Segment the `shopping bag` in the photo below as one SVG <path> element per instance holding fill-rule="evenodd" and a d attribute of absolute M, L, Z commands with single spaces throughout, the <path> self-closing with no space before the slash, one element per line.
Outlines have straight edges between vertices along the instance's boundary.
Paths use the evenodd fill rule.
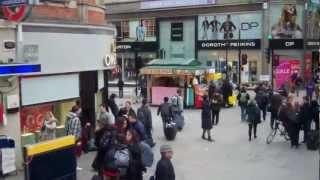
<path fill-rule="evenodd" d="M 235 95 L 231 95 L 233 96 L 229 96 L 228 99 L 228 104 L 231 106 L 235 106 L 236 104 L 236 99 L 237 99 Z"/>

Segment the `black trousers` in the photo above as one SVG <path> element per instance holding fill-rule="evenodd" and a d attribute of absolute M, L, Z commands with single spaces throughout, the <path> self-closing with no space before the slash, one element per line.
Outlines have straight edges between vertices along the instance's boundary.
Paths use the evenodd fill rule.
<path fill-rule="evenodd" d="M 259 124 L 255 123 L 251 123 L 253 124 L 249 124 L 249 129 L 248 133 L 249 135 L 249 139 L 251 139 L 252 135 L 252 131 L 253 129 L 254 137 L 256 137 L 257 131 L 257 125 Z"/>
<path fill-rule="evenodd" d="M 214 125 L 217 125 L 219 122 L 219 117 L 220 111 L 214 111 L 213 109 L 212 114 L 212 121 Z"/>
<path fill-rule="evenodd" d="M 278 114 L 277 112 L 272 111 L 271 113 L 270 122 L 270 126 L 273 130 L 275 127 L 275 121 L 279 119 Z"/>
<path fill-rule="evenodd" d="M 264 121 L 266 120 L 267 110 L 267 106 L 263 106 L 259 107 L 262 112 L 262 116 Z"/>
<path fill-rule="evenodd" d="M 298 124 L 293 123 L 295 124 L 290 124 L 289 127 L 289 134 L 291 142 L 291 146 L 298 146 L 299 144 L 299 139 L 300 129 L 300 125 Z"/>

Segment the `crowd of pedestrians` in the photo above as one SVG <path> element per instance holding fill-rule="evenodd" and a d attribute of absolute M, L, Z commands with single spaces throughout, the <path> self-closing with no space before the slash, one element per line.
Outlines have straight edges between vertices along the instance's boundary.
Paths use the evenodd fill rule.
<path fill-rule="evenodd" d="M 126 101 L 124 107 L 120 108 L 116 102 L 116 95 L 112 94 L 106 103 L 101 104 L 99 110 L 95 124 L 94 135 L 94 145 L 97 153 L 91 167 L 98 173 L 94 178 L 106 180 L 143 180 L 143 174 L 147 172 L 147 167 L 151 167 L 153 163 L 153 153 L 152 149 L 156 144 L 153 138 L 153 125 L 152 114 L 146 99 L 143 99 L 141 105 L 137 111 L 134 110 L 130 101 Z M 278 91 L 273 91 L 271 87 L 266 84 L 261 83 L 254 90 L 254 94 L 251 96 L 245 87 L 240 87 L 237 96 L 238 104 L 240 107 L 240 120 L 248 124 L 248 137 L 249 141 L 258 138 L 258 125 L 267 119 L 267 113 L 270 112 L 270 126 L 271 130 L 277 129 L 280 124 L 284 127 L 290 138 L 292 148 L 298 148 L 301 143 L 307 143 L 311 141 L 313 129 L 319 130 L 319 96 L 316 92 L 317 88 L 312 82 L 306 83 L 306 95 L 301 103 L 293 98 L 288 89 L 284 86 Z M 220 112 L 222 108 L 231 107 L 229 97 L 234 95 L 234 91 L 232 86 L 228 81 L 224 81 L 221 87 L 217 87 L 211 82 L 207 93 L 203 97 L 201 116 L 201 122 L 202 134 L 201 138 L 210 142 L 214 142 L 212 131 L 213 127 L 219 125 Z M 81 104 L 78 102 L 71 110 L 66 117 L 65 125 L 66 135 L 73 135 L 76 139 L 76 154 L 78 158 L 83 150 L 87 147 L 85 140 L 89 138 L 91 123 L 83 123 L 81 119 L 82 113 Z M 163 128 L 165 136 L 169 124 L 174 123 L 176 129 L 181 131 L 183 129 L 184 121 L 183 113 L 184 109 L 181 91 L 177 91 L 176 95 L 172 97 L 165 97 L 162 104 L 158 108 L 157 115 L 160 115 L 163 123 Z M 171 162 L 173 151 L 171 147 L 167 145 L 160 146 L 161 159 L 157 164 L 155 174 L 149 179 L 162 180 L 175 180 L 175 174 L 173 166 Z M 45 116 L 45 120 L 41 132 L 41 140 L 47 140 L 54 139 L 57 121 L 52 112 L 48 112 Z M 299 77 L 294 77 L 294 91 L 298 96 L 302 86 Z M 301 129 L 303 132 L 303 142 L 299 141 Z M 124 93 L 120 92 L 120 98 Z"/>

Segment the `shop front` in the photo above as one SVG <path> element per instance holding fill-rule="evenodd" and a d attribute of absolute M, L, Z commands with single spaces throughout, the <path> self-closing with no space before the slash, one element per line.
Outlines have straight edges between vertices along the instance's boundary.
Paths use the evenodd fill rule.
<path fill-rule="evenodd" d="M 147 76 L 147 96 L 149 101 L 153 105 L 160 105 L 163 101 L 164 97 L 171 97 L 177 95 L 177 90 L 181 90 L 185 105 L 188 106 L 194 106 L 195 99 L 194 98 L 194 87 L 192 83 L 193 79 L 197 76 L 204 76 L 206 72 L 206 68 L 202 66 L 200 63 L 193 59 L 175 58 L 171 59 L 156 59 L 151 61 L 146 67 L 142 68 L 140 73 Z"/>
<path fill-rule="evenodd" d="M 261 46 L 262 28 L 263 28 L 262 21 L 262 12 L 247 12 L 245 13 L 213 14 L 207 14 L 199 15 L 197 20 L 198 32 L 197 44 L 198 58 L 199 61 L 213 69 L 214 72 L 221 73 L 234 83 L 250 83 L 259 81 L 259 78 L 261 74 L 262 62 Z M 242 57 L 246 57 L 245 61 Z"/>
<path fill-rule="evenodd" d="M 116 69 L 111 72 L 110 79 L 112 83 L 117 83 L 120 77 L 125 83 L 136 83 L 137 79 L 137 71 L 150 61 L 156 58 L 158 53 L 158 44 L 156 36 L 156 21 L 153 17 L 148 19 L 137 19 L 123 20 L 119 22 L 113 22 L 116 26 L 117 30 L 116 50 L 117 54 L 117 65 Z"/>
<path fill-rule="evenodd" d="M 305 67 L 304 54 L 303 50 L 304 48 L 303 32 L 304 6 L 301 4 L 270 4 L 270 26 L 269 31 L 272 38 L 269 41 L 269 47 L 271 51 L 271 55 L 273 71 L 272 75 L 273 83 L 273 88 L 278 89 L 282 87 L 290 87 L 295 84 L 293 84 L 293 74 L 296 74 L 300 76 L 305 80 L 309 80 L 307 76 L 305 77 L 303 73 L 305 72 L 303 67 Z"/>

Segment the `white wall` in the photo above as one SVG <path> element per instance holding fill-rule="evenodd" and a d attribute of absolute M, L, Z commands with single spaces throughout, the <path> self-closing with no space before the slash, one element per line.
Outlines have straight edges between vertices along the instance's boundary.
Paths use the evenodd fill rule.
<path fill-rule="evenodd" d="M 10 40 L 15 42 L 15 30 L 14 28 L 10 28 L 4 27 L 5 28 L 0 27 L 0 62 L 7 63 L 9 58 L 15 59 L 15 49 L 13 49 L 9 51 L 4 49 L 4 41 Z"/>
<path fill-rule="evenodd" d="M 60 33 L 36 32 L 23 32 L 23 44 L 34 44 L 39 46 L 39 57 L 38 62 L 33 63 L 41 63 L 41 74 L 63 73 L 70 72 L 74 72 L 94 70 L 98 70 L 107 69 L 103 63 L 103 58 L 107 53 L 109 54 L 111 49 L 112 35 L 92 34 L 82 34 Z"/>

